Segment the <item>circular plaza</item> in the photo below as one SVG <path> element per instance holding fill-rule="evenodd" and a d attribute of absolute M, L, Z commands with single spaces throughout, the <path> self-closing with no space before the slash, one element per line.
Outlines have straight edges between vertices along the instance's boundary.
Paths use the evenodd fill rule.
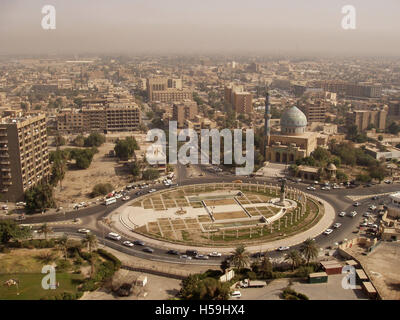
<path fill-rule="evenodd" d="M 247 246 L 281 242 L 286 239 L 289 245 L 300 235 L 314 237 L 330 225 L 333 219 L 331 207 L 317 198 L 292 187 L 284 187 L 270 184 L 224 183 L 207 183 L 170 188 L 141 196 L 131 201 L 111 214 L 112 228 L 116 231 L 128 236 L 160 242 L 173 243 L 178 245 L 215 248 L 232 247 L 242 244 Z"/>

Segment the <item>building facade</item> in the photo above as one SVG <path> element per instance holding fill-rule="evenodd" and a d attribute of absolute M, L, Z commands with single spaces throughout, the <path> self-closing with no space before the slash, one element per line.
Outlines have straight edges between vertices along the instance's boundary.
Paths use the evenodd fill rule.
<path fill-rule="evenodd" d="M 0 190 L 3 200 L 14 201 L 23 201 L 25 191 L 43 181 L 47 181 L 50 175 L 49 152 L 48 153 L 46 120 L 45 115 L 38 115 L 33 117 L 21 118 L 4 118 L 0 124 L 0 168 L 1 172 L 0 179 Z"/>
<path fill-rule="evenodd" d="M 176 103 L 173 105 L 172 120 L 178 121 L 177 122 L 178 129 L 184 127 L 186 120 L 193 120 L 198 113 L 197 103 L 193 101 L 184 101 L 180 103 Z"/>
<path fill-rule="evenodd" d="M 155 101 L 164 102 L 177 102 L 185 100 L 193 100 L 193 92 L 188 89 L 184 89 L 182 83 L 182 79 L 155 78 L 147 79 L 147 85 L 146 83 L 148 97 L 151 102 Z"/>
<path fill-rule="evenodd" d="M 383 110 L 355 110 L 347 113 L 346 118 L 346 124 L 349 128 L 349 126 L 356 125 L 359 131 L 363 131 L 367 129 L 372 124 L 376 129 L 383 130 L 386 128 L 387 111 Z"/>

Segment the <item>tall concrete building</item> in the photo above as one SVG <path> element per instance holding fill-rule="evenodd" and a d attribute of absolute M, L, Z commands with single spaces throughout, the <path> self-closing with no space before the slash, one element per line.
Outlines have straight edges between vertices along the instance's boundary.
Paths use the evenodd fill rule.
<path fill-rule="evenodd" d="M 232 105 L 233 109 L 238 113 L 249 113 L 253 111 L 252 98 L 252 94 L 248 92 L 244 91 L 243 85 L 230 84 L 224 88 L 224 97 L 225 101 Z"/>
<path fill-rule="evenodd" d="M 363 83 L 358 84 L 354 83 L 350 83 L 341 81 L 325 81 L 321 83 L 321 87 L 326 91 L 337 93 L 347 97 L 370 98 L 377 98 L 381 97 L 382 93 L 382 88 L 380 85 L 376 85 Z"/>
<path fill-rule="evenodd" d="M 112 104 L 112 103 L 106 106 L 96 107 L 85 107 L 79 110 L 72 109 L 59 114 L 57 118 L 57 127 L 58 131 L 70 133 L 87 132 L 118 132 L 139 130 L 138 129 L 141 123 L 141 112 L 139 107 L 134 104 Z"/>
<path fill-rule="evenodd" d="M 347 113 L 346 119 L 346 123 L 347 127 L 354 125 L 358 126 L 357 127 L 358 131 L 363 131 L 367 129 L 372 124 L 376 129 L 383 130 L 385 129 L 386 125 L 387 111 L 383 110 L 355 110 Z"/>
<path fill-rule="evenodd" d="M 325 115 L 327 110 L 326 106 L 323 102 L 319 101 L 315 101 L 317 102 L 308 102 L 304 105 L 300 107 L 300 109 L 306 116 L 308 123 L 317 122 L 325 122 Z"/>
<path fill-rule="evenodd" d="M 185 101 L 183 102 L 174 104 L 173 106 L 173 110 L 172 119 L 176 121 L 177 121 L 177 125 L 179 128 L 183 128 L 187 120 L 193 120 L 198 113 L 197 103 L 193 101 Z"/>
<path fill-rule="evenodd" d="M 193 99 L 193 92 L 188 89 L 184 89 L 183 86 L 182 79 L 155 78 L 147 79 L 147 85 L 146 83 L 148 97 L 151 102 L 155 101 L 166 102 L 176 102 L 186 100 L 188 99 L 191 100 Z"/>
<path fill-rule="evenodd" d="M 22 118 L 3 118 L 0 123 L 0 192 L 3 200 L 14 201 L 23 201 L 25 191 L 43 181 L 47 181 L 50 174 L 49 155 L 47 143 L 46 119 L 44 114 L 35 116 Z"/>

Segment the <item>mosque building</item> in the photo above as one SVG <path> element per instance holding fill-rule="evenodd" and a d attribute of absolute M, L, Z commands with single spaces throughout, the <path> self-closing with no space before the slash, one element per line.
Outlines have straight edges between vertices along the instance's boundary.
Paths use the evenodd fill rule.
<path fill-rule="evenodd" d="M 316 132 L 309 132 L 306 130 L 307 124 L 307 119 L 304 113 L 295 106 L 293 106 L 285 110 L 280 120 L 281 129 L 279 134 L 270 134 L 270 125 L 269 121 L 271 117 L 270 115 L 269 98 L 267 93 L 264 119 L 265 121 L 265 135 L 266 139 L 265 160 L 267 161 L 287 164 L 289 163 L 293 163 L 298 159 L 309 156 L 318 147 L 318 138 L 319 134 Z"/>

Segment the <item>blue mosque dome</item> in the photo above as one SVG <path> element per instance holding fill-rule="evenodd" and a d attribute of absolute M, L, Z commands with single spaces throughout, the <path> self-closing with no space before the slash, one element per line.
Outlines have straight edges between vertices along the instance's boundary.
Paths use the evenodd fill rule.
<path fill-rule="evenodd" d="M 285 110 L 281 118 L 281 123 L 280 121 L 281 129 L 281 133 L 287 135 L 299 135 L 304 133 L 306 129 L 307 123 L 307 119 L 304 113 L 299 109 L 295 105 Z"/>

